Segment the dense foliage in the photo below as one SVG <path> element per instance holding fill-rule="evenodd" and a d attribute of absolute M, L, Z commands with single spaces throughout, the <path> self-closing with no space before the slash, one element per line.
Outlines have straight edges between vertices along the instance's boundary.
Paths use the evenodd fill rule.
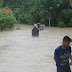
<path fill-rule="evenodd" d="M 14 13 L 14 15 L 17 21 L 19 21 L 19 23 L 33 24 L 39 22 L 46 24 L 48 27 L 49 23 L 49 18 L 50 20 L 50 25 L 53 26 L 58 26 L 58 23 L 62 22 L 66 25 L 64 26 L 72 26 L 72 0 L 0 0 L 0 4 L 1 2 L 0 7 L 2 8 L 6 6 L 9 6 L 7 7 L 12 8 L 12 10 L 15 8 L 20 8 L 20 12 L 18 13 Z"/>
<path fill-rule="evenodd" d="M 58 25 L 58 27 L 63 28 L 65 27 L 65 24 L 63 22 L 59 22 Z"/>
<path fill-rule="evenodd" d="M 14 24 L 15 18 L 13 14 L 14 13 L 4 13 L 4 8 L 2 13 L 0 13 L 0 31 L 7 29 L 10 29 L 14 27 Z"/>

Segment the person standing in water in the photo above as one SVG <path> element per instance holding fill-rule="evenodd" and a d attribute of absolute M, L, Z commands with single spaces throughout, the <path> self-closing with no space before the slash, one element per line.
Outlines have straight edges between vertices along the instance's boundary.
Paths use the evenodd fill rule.
<path fill-rule="evenodd" d="M 39 36 L 39 30 L 38 27 L 37 29 L 35 25 L 34 28 L 32 30 L 32 36 Z"/>
<path fill-rule="evenodd" d="M 71 49 L 70 43 L 72 40 L 67 36 L 66 35 L 63 39 L 63 41 L 62 45 L 56 48 L 54 54 L 54 59 L 56 63 L 57 68 L 57 72 L 71 72 L 70 66 L 72 65 L 72 62 Z M 70 58 L 71 62 L 69 64 L 69 60 Z"/>
<path fill-rule="evenodd" d="M 34 27 L 36 27 L 37 29 L 37 24 L 34 23 Z"/>

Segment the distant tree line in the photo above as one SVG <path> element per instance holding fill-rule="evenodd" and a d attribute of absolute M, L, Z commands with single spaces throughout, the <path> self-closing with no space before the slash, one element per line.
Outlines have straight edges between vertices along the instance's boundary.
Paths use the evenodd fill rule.
<path fill-rule="evenodd" d="M 71 27 L 72 25 L 72 0 L 0 0 L 0 6 L 1 8 L 8 7 L 13 9 L 14 8 L 20 8 L 20 12 L 19 13 L 15 13 L 13 14 L 16 19 L 16 21 L 20 22 L 18 23 L 29 24 L 33 24 L 39 22 L 44 23 L 42 24 L 46 24 L 46 26 L 61 26 L 59 25 L 64 24 L 64 28 L 66 26 Z"/>

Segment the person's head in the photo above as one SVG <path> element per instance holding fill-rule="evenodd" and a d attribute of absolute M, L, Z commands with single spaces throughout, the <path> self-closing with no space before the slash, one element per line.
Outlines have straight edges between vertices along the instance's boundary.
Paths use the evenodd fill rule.
<path fill-rule="evenodd" d="M 66 48 L 69 47 L 71 40 L 71 38 L 67 36 L 66 35 L 63 39 L 63 44 Z"/>

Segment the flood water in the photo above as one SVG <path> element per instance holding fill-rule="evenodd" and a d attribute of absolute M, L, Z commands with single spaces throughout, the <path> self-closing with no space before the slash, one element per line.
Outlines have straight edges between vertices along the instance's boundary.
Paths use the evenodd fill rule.
<path fill-rule="evenodd" d="M 72 39 L 72 28 L 63 28 L 49 27 L 45 27 L 47 28 L 43 31 L 40 31 L 40 36 L 38 37 L 32 37 L 31 34 L 32 26 L 20 25 L 15 25 L 15 29 L 10 31 L 4 31 L 0 33 L 0 72 L 56 72 L 56 68 L 55 63 L 53 57 L 55 48 L 60 45 L 61 45 L 62 41 L 62 38 L 67 35 L 71 37 Z M 19 28 L 21 29 L 16 29 Z M 71 45 L 72 47 L 72 44 Z"/>

